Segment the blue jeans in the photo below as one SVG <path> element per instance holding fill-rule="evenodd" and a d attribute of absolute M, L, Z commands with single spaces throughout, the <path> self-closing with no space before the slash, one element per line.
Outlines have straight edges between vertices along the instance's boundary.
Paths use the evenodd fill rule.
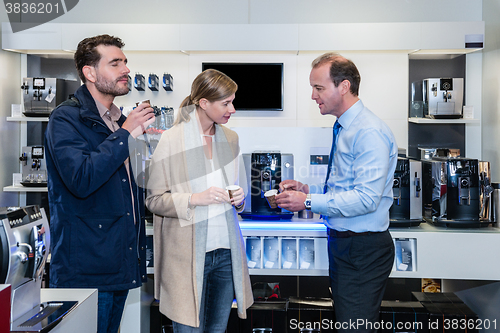
<path fill-rule="evenodd" d="M 108 292 L 104 291 L 98 291 L 98 326 L 97 333 L 114 333 L 118 332 L 122 315 L 124 308 L 125 303 L 128 295 L 128 289 L 123 291 L 112 291 Z"/>
<path fill-rule="evenodd" d="M 379 320 L 380 305 L 383 297 L 387 280 L 391 272 L 394 260 L 394 245 L 390 233 L 387 231 L 379 233 L 374 233 L 343 238 L 328 237 L 329 262 L 330 266 L 330 281 L 337 324 L 339 327 L 338 332 L 375 332 L 376 325 Z M 355 328 L 349 324 L 359 320 L 365 324 Z"/>
<path fill-rule="evenodd" d="M 234 287 L 232 274 L 231 253 L 229 249 L 217 249 L 206 253 L 205 262 L 203 288 L 200 313 L 200 327 L 197 328 L 173 322 L 174 333 L 198 333 L 202 332 L 213 333 L 224 333 L 226 329 L 234 296 Z"/>

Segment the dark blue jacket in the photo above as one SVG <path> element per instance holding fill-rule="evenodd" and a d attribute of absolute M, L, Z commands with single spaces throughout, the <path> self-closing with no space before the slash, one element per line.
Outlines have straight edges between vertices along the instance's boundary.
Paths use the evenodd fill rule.
<path fill-rule="evenodd" d="M 50 287 L 79 288 L 96 288 L 102 291 L 115 291 L 136 288 L 146 279 L 144 207 L 142 189 L 136 185 L 131 173 L 132 189 L 131 193 L 129 179 L 124 163 L 129 155 L 129 131 L 120 128 L 114 134 L 106 125 L 100 116 L 94 100 L 84 84 L 76 91 L 75 96 L 78 102 L 64 103 L 52 112 L 47 127 L 45 139 L 50 215 L 51 246 L 50 279 Z M 135 202 L 136 225 L 133 217 L 132 192 Z M 126 118 L 122 115 L 118 122 L 121 126 Z"/>

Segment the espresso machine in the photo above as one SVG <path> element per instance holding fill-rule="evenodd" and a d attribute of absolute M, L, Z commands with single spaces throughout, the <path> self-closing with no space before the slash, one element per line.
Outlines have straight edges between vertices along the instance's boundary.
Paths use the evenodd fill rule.
<path fill-rule="evenodd" d="M 436 119 L 456 119 L 462 117 L 462 111 L 464 92 L 464 82 L 463 78 L 429 78 L 419 81 L 413 82 L 411 88 L 411 95 L 410 116 L 435 118 Z"/>
<path fill-rule="evenodd" d="M 38 206 L 25 206 L 27 207 L 0 208 L 0 283 L 11 284 L 11 332 L 47 332 L 56 326 L 70 310 L 74 308 L 78 302 L 72 301 L 45 302 L 41 303 L 41 294 L 42 278 L 50 247 L 50 234 L 48 221 L 44 210 Z"/>
<path fill-rule="evenodd" d="M 55 78 L 31 77 L 23 78 L 23 83 L 21 87 L 24 91 L 23 96 L 24 111 L 23 112 L 26 116 L 33 117 L 48 117 L 54 108 L 62 102 L 69 98 L 69 94 L 74 94 L 81 84 L 75 80 L 67 80 Z"/>
<path fill-rule="evenodd" d="M 293 179 L 293 154 L 283 154 L 278 151 L 256 151 L 251 154 L 243 154 L 243 159 L 246 171 L 246 178 L 250 183 L 248 187 L 249 191 L 245 199 L 246 202 L 244 211 L 240 213 L 241 217 L 247 219 L 260 220 L 273 219 L 291 219 L 294 213 L 278 208 L 272 209 L 264 196 L 265 192 L 274 189 L 278 189 L 281 181 L 288 179 Z"/>
<path fill-rule="evenodd" d="M 479 162 L 477 159 L 461 158 L 441 158 L 437 157 L 433 159 L 422 161 L 423 201 L 423 214 L 426 221 L 437 226 L 454 227 L 464 227 L 468 228 L 477 227 L 484 227 L 489 225 L 490 221 L 489 217 L 481 217 L 481 211 L 482 201 L 489 202 L 489 200 L 481 199 L 481 191 L 489 197 L 490 193 L 486 193 L 487 187 L 485 186 L 481 187 Z"/>
<path fill-rule="evenodd" d="M 22 147 L 22 153 L 19 159 L 22 164 L 22 178 L 21 185 L 29 187 L 47 187 L 47 172 L 46 167 L 44 146 L 28 146 L 26 147 Z"/>
<path fill-rule="evenodd" d="M 394 174 L 393 193 L 394 201 L 389 211 L 390 221 L 390 227 L 404 227 L 419 226 L 422 221 L 422 200 L 421 189 L 422 169 L 421 162 L 405 157 L 398 157 L 396 168 Z"/>

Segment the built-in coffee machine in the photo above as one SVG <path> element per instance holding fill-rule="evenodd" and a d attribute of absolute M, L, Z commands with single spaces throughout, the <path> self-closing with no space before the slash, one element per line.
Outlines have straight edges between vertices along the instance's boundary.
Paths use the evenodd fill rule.
<path fill-rule="evenodd" d="M 75 80 L 69 80 L 54 78 L 30 77 L 23 79 L 23 83 L 21 87 L 24 91 L 23 95 L 24 115 L 31 117 L 45 117 L 49 116 L 53 109 L 62 102 L 69 98 L 69 95 L 74 93 L 79 87 L 80 83 Z"/>
<path fill-rule="evenodd" d="M 479 227 L 488 226 L 490 222 L 489 217 L 481 216 L 482 201 L 489 203 L 489 200 L 482 199 L 483 194 L 489 196 L 491 192 L 486 194 L 488 187 L 482 185 L 483 181 L 480 178 L 480 163 L 477 159 L 461 158 L 441 158 L 437 157 L 431 160 L 422 160 L 423 204 L 423 211 L 424 219 L 428 222 L 438 226 L 453 227 Z"/>
<path fill-rule="evenodd" d="M 278 151 L 256 151 L 251 154 L 243 154 L 243 159 L 245 166 L 246 174 L 246 178 L 249 183 L 246 199 L 245 210 L 239 214 L 243 218 L 258 220 L 273 219 L 290 219 L 294 213 L 278 208 L 271 208 L 264 195 L 266 191 L 279 188 L 279 183 L 284 180 L 289 179 L 293 179 L 293 154 L 283 154 Z"/>
<path fill-rule="evenodd" d="M 394 201 L 389 211 L 391 227 L 405 227 L 418 226 L 422 221 L 422 200 L 421 189 L 422 169 L 421 162 L 416 160 L 410 159 L 406 157 L 398 157 L 396 168 L 394 174 L 393 195 Z"/>
<path fill-rule="evenodd" d="M 45 153 L 44 146 L 28 146 L 26 147 L 22 147 L 22 153 L 19 159 L 21 163 L 22 167 L 22 178 L 21 185 L 29 187 L 47 187 L 47 173 L 45 159 Z"/>
<path fill-rule="evenodd" d="M 430 78 L 413 82 L 411 88 L 411 94 L 410 117 L 427 117 L 439 119 L 448 119 L 461 118 L 463 105 L 464 89 L 463 78 Z"/>

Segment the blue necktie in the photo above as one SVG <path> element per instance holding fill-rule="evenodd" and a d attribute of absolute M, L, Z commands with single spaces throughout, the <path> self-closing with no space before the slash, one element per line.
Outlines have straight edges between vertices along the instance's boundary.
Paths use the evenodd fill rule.
<path fill-rule="evenodd" d="M 330 176 L 331 171 L 334 157 L 334 153 L 336 142 L 336 138 L 341 127 L 341 126 L 337 119 L 333 127 L 333 140 L 331 150 L 329 157 L 329 160 L 328 165 L 326 178 L 324 186 L 324 190 L 323 193 L 327 193 L 328 187 L 327 183 Z"/>

